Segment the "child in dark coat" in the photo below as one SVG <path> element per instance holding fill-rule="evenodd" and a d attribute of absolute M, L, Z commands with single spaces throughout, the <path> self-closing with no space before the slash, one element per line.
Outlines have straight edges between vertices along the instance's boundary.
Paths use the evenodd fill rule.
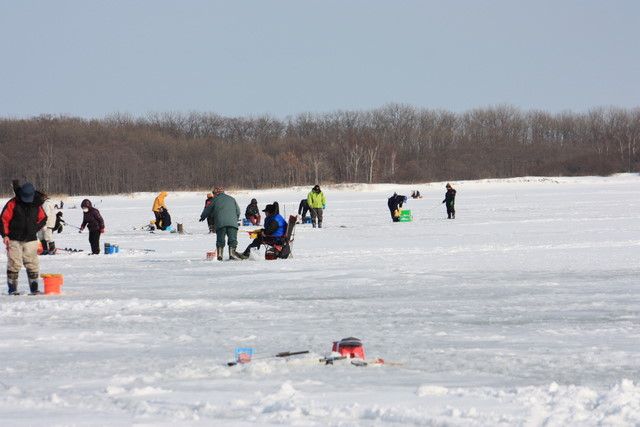
<path fill-rule="evenodd" d="M 105 230 L 104 222 L 99 210 L 93 207 L 91 201 L 85 198 L 80 205 L 84 213 L 83 217 L 83 221 L 80 227 L 80 234 L 84 229 L 86 225 L 89 231 L 89 240 L 93 254 L 100 254 L 100 236 Z"/>

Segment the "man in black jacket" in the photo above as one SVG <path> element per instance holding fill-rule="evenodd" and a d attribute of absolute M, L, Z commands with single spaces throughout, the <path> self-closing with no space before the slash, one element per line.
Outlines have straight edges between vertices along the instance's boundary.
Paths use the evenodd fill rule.
<path fill-rule="evenodd" d="M 8 201 L 0 215 L 0 230 L 7 253 L 8 262 L 7 269 L 8 294 L 13 295 L 19 295 L 17 289 L 19 272 L 24 264 L 27 271 L 31 295 L 38 294 L 39 262 L 37 254 L 38 246 L 37 233 L 46 223 L 47 217 L 42 207 L 42 199 L 36 196 L 35 187 L 30 182 L 18 187 L 14 181 L 15 197 Z"/>
<path fill-rule="evenodd" d="M 404 201 L 405 203 L 408 197 L 395 193 L 388 199 L 388 209 L 389 207 L 391 217 L 393 222 L 399 222 L 399 214 L 395 214 L 397 210 L 398 212 L 400 208 L 402 208 Z"/>
<path fill-rule="evenodd" d="M 446 204 L 448 219 L 455 219 L 455 202 L 456 190 L 452 188 L 452 186 L 447 182 L 446 187 L 445 199 L 441 202 Z"/>

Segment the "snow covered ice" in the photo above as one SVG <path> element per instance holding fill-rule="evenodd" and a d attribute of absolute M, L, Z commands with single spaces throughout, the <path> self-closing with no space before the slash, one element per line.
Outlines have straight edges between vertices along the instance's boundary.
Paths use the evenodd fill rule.
<path fill-rule="evenodd" d="M 170 193 L 166 200 L 175 222 L 184 223 L 187 235 L 132 230 L 149 222 L 154 194 L 90 197 L 105 218 L 107 230 L 101 241 L 120 245 L 119 255 L 87 256 L 88 237 L 69 227 L 55 239 L 58 247 L 83 248 L 85 252 L 41 258 L 41 272 L 65 274 L 62 296 L 0 296 L 0 420 L 2 425 L 308 425 L 331 426 L 376 425 L 639 425 L 640 413 L 640 177 L 626 174 L 603 178 L 526 178 L 455 183 L 457 219 L 448 221 L 443 207 L 444 183 L 424 185 L 347 185 L 323 188 L 328 199 L 324 228 L 297 227 L 293 260 L 266 261 L 255 252 L 249 261 L 205 261 L 205 253 L 216 248 L 214 238 L 198 220 L 205 193 Z M 344 362 L 325 367 L 316 360 L 330 351 L 332 341 L 351 335 L 362 339 L 369 359 L 380 357 L 401 365 L 357 368 Z M 261 207 L 277 199 L 289 215 L 310 188 L 231 192 L 242 208 L 255 196 Z M 394 190 L 407 195 L 418 188 L 425 198 L 408 202 L 415 221 L 409 223 L 391 223 L 385 200 Z M 236 347 L 255 347 L 255 358 L 285 351 L 311 350 L 311 356 L 260 360 L 227 368 Z M 65 221 L 79 226 L 81 209 L 64 209 Z M 246 233 L 240 232 L 240 250 L 250 242 Z M 82 197 L 73 197 L 65 205 L 78 207 Z M 22 270 L 19 290 L 28 286 Z"/>

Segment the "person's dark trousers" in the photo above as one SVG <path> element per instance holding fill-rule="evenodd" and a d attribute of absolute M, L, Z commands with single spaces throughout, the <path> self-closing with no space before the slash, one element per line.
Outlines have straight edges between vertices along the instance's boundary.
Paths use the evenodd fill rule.
<path fill-rule="evenodd" d="M 280 244 L 283 242 L 283 238 L 279 237 L 268 237 L 270 236 L 264 237 L 260 235 L 251 242 L 247 247 L 243 253 L 247 257 L 250 253 L 250 249 L 255 248 L 259 249 L 262 244 L 267 244 L 271 245 L 276 244 Z"/>
<path fill-rule="evenodd" d="M 450 204 L 448 203 L 446 204 L 448 219 L 454 219 L 455 217 L 455 211 L 454 204 Z"/>
<path fill-rule="evenodd" d="M 321 208 L 310 208 L 310 210 L 312 221 L 312 225 L 315 229 L 317 223 L 317 226 L 321 228 L 322 227 L 323 217 L 323 209 Z"/>
<path fill-rule="evenodd" d="M 309 208 L 307 207 L 303 207 L 301 215 L 302 219 L 303 217 L 304 219 L 309 211 Z"/>
<path fill-rule="evenodd" d="M 89 240 L 91 247 L 92 253 L 95 254 L 99 254 L 100 252 L 100 234 L 101 234 L 99 230 L 95 231 L 89 231 Z"/>
<path fill-rule="evenodd" d="M 162 216 L 160 212 L 154 210 L 155 220 L 156 227 L 159 227 L 159 223 L 160 225 L 162 221 Z"/>
<path fill-rule="evenodd" d="M 225 236 L 227 237 L 228 245 L 231 248 L 235 249 L 238 243 L 237 238 L 238 229 L 235 227 L 221 227 L 216 230 L 216 244 L 217 248 L 223 248 L 225 245 Z"/>

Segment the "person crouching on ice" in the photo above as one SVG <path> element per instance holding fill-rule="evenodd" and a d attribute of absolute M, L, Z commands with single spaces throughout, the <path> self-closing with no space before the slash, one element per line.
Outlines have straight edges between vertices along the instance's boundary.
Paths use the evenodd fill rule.
<path fill-rule="evenodd" d="M 259 248 L 263 243 L 276 244 L 281 242 L 286 233 L 287 228 L 287 224 L 284 218 L 277 212 L 275 206 L 272 204 L 268 204 L 263 211 L 265 213 L 264 228 L 260 233 L 246 249 L 241 255 L 243 259 L 247 259 L 250 255 L 251 248 Z"/>
<path fill-rule="evenodd" d="M 7 251 L 7 282 L 9 295 L 19 295 L 17 290 L 18 278 L 22 265 L 26 267 L 31 295 L 38 294 L 39 262 L 37 252 L 38 248 L 37 233 L 46 223 L 47 217 L 42 207 L 42 201 L 35 197 L 37 192 L 31 183 L 25 183 L 20 188 L 15 188 L 16 196 L 8 201 L 0 215 L 0 233 Z"/>
<path fill-rule="evenodd" d="M 100 236 L 105 230 L 104 221 L 99 211 L 93 207 L 91 201 L 85 198 L 81 203 L 81 207 L 83 211 L 83 221 L 80 227 L 80 234 L 84 229 L 86 225 L 89 231 L 89 240 L 93 254 L 100 254 Z"/>
<path fill-rule="evenodd" d="M 257 201 L 254 197 L 246 208 L 245 214 L 245 218 L 249 220 L 252 225 L 260 225 L 261 217 Z"/>
<path fill-rule="evenodd" d="M 395 193 L 390 197 L 388 199 L 388 206 L 393 223 L 394 222 L 399 222 L 400 214 L 400 210 L 403 206 L 403 204 L 407 201 L 407 197 L 402 195 L 397 195 L 399 194 Z"/>
<path fill-rule="evenodd" d="M 165 203 L 165 199 L 169 193 L 162 191 L 154 200 L 152 208 L 155 217 L 156 225 L 162 222 L 162 209 L 166 210 L 168 209 Z"/>

